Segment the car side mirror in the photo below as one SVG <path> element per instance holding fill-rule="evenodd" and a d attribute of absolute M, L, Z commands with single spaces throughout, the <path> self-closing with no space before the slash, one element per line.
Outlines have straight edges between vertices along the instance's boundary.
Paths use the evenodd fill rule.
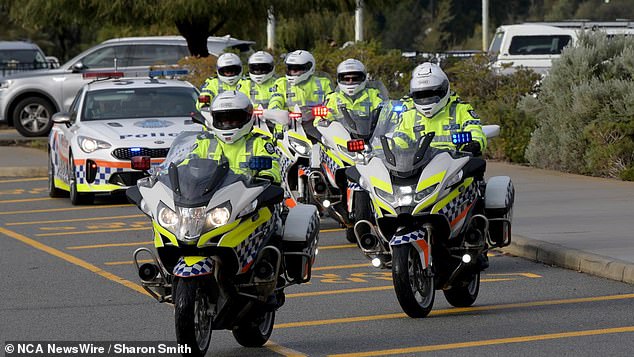
<path fill-rule="evenodd" d="M 57 112 L 59 113 L 55 113 L 52 117 L 52 120 L 54 124 L 70 124 L 71 120 L 70 119 L 70 114 L 66 112 Z"/>
<path fill-rule="evenodd" d="M 82 62 L 76 62 L 72 67 L 72 72 L 75 73 L 83 72 L 86 69 Z"/>
<path fill-rule="evenodd" d="M 200 124 L 204 126 L 206 125 L 205 123 L 205 119 L 201 112 L 197 111 L 198 112 L 194 112 L 190 113 L 190 115 L 192 119 L 193 122 Z"/>

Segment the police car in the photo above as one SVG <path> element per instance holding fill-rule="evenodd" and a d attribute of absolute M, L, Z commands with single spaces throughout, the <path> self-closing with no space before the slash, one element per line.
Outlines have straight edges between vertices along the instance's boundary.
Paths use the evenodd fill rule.
<path fill-rule="evenodd" d="M 95 193 L 110 193 L 121 192 L 138 181 L 145 173 L 131 168 L 131 158 L 137 156 L 149 156 L 152 165 L 158 165 L 164 160 L 174 138 L 184 131 L 200 131 L 202 127 L 191 120 L 190 113 L 194 111 L 198 92 L 190 83 L 174 79 L 160 79 L 156 77 L 176 75 L 179 71 L 152 71 L 149 78 L 121 78 L 122 74 L 117 72 L 90 74 L 98 78 L 84 86 L 76 96 L 68 112 L 54 114 L 54 125 L 48 139 L 48 188 L 50 197 L 59 197 L 69 192 L 72 204 L 92 203 Z M 111 79 L 100 79 L 107 76 Z"/>

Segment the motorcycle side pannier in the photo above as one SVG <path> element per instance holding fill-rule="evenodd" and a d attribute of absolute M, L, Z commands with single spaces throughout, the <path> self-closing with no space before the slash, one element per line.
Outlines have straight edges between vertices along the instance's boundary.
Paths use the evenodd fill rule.
<path fill-rule="evenodd" d="M 309 282 L 311 275 L 311 270 L 315 257 L 315 253 L 317 246 L 320 220 L 317 208 L 313 205 L 298 204 L 295 207 L 291 208 L 286 219 L 285 229 L 283 237 L 284 263 L 287 275 L 292 281 L 303 282 Z"/>
<path fill-rule="evenodd" d="M 485 199 L 485 214 L 489 221 L 489 231 L 491 242 L 488 243 L 493 247 L 503 247 L 509 245 L 511 241 L 511 234 L 512 212 L 514 201 L 514 187 L 510 177 L 506 176 L 496 176 L 490 178 L 486 184 Z"/>

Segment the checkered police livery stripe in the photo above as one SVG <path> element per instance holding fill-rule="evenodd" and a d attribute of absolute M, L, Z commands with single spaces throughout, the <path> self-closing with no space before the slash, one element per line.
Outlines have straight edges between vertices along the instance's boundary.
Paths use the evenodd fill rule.
<path fill-rule="evenodd" d="M 472 202 L 475 198 L 477 190 L 477 182 L 474 181 L 472 184 L 467 187 L 465 191 L 452 200 L 447 205 L 440 209 L 439 213 L 446 216 L 451 223 L 452 221 L 462 213 L 466 205 Z"/>
<path fill-rule="evenodd" d="M 352 182 L 348 182 L 347 188 L 354 191 L 361 191 L 363 190 L 359 184 L 357 183 Z"/>
<path fill-rule="evenodd" d="M 420 240 L 424 240 L 425 238 L 425 232 L 421 230 L 419 230 L 403 235 L 397 235 L 393 237 L 390 241 L 390 245 L 397 245 L 409 243 Z"/>
<path fill-rule="evenodd" d="M 316 211 L 311 217 L 307 231 L 306 240 L 309 241 L 313 237 L 315 238 L 310 242 L 309 251 L 312 255 L 317 245 L 319 236 L 318 234 L 320 227 L 320 220 L 319 216 Z"/>
<path fill-rule="evenodd" d="M 276 152 L 279 157 L 278 162 L 279 160 L 281 175 L 282 173 L 282 177 L 286 177 L 288 173 L 288 170 L 293 163 L 287 156 L 285 156 L 279 148 L 276 148 Z"/>
<path fill-rule="evenodd" d="M 177 263 L 173 270 L 173 275 L 180 277 L 190 277 L 209 274 L 212 273 L 213 267 L 213 260 L 208 258 L 197 263 L 191 266 L 187 266 L 185 262 L 184 258 L 181 257 Z"/>
<path fill-rule="evenodd" d="M 463 129 L 470 125 L 479 125 L 481 124 L 480 120 L 468 120 L 464 122 L 462 126 Z"/>
<path fill-rule="evenodd" d="M 240 266 L 240 272 L 244 274 L 244 271 L 253 261 L 257 255 L 262 245 L 271 232 L 277 219 L 278 213 L 278 209 L 276 208 L 271 218 L 264 224 L 258 227 L 242 242 L 235 248 Z"/>
<path fill-rule="evenodd" d="M 126 170 L 123 168 L 113 168 L 107 167 L 97 166 L 97 171 L 94 182 L 89 183 L 93 185 L 108 184 L 111 174 L 123 172 Z M 76 167 L 76 172 L 75 172 L 78 184 L 88 184 L 86 177 L 86 166 L 80 165 Z"/>
<path fill-rule="evenodd" d="M 332 174 L 333 175 L 335 174 L 336 170 L 340 168 L 330 156 L 326 154 L 323 147 L 320 146 L 320 158 L 323 164 L 324 163 L 325 163 Z"/>
<path fill-rule="evenodd" d="M 513 204 L 514 200 L 514 187 L 512 181 L 509 181 L 509 185 L 507 187 L 507 192 L 505 202 L 505 207 L 509 207 Z"/>

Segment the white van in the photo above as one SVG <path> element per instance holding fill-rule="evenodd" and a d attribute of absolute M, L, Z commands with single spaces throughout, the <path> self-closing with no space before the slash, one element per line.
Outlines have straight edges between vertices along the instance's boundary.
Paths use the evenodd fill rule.
<path fill-rule="evenodd" d="M 622 34 L 634 35 L 634 22 L 618 21 L 612 22 L 568 21 L 562 22 L 551 22 L 529 23 L 501 26 L 497 29 L 490 46 L 489 53 L 494 56 L 493 67 L 501 73 L 510 73 L 520 66 L 526 67 L 545 75 L 552 65 L 552 60 L 560 57 L 563 48 L 569 45 L 574 46 L 577 40 L 578 31 L 587 31 L 600 30 L 611 36 Z"/>

